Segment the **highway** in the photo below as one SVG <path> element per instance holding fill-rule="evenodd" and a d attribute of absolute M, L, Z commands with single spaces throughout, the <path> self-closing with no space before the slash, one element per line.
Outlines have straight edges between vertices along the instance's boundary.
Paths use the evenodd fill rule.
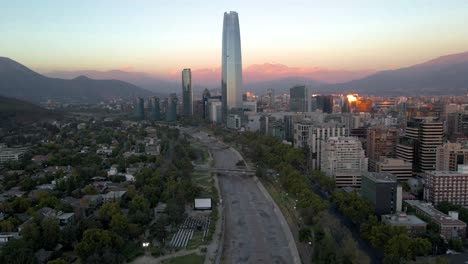
<path fill-rule="evenodd" d="M 224 209 L 224 242 L 222 252 L 221 262 L 226 264 L 249 263 L 300 263 L 298 252 L 290 230 L 280 211 L 264 188 L 251 176 L 239 170 L 236 164 L 241 158 L 237 152 L 202 132 L 190 134 L 209 147 L 215 161 Z"/>

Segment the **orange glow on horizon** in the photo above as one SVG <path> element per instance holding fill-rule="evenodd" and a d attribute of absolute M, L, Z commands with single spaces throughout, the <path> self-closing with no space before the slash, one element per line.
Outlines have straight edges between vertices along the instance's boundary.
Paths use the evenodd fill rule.
<path fill-rule="evenodd" d="M 357 101 L 357 97 L 353 95 L 349 94 L 348 96 L 347 94 L 347 98 L 348 102 L 353 102 Z"/>

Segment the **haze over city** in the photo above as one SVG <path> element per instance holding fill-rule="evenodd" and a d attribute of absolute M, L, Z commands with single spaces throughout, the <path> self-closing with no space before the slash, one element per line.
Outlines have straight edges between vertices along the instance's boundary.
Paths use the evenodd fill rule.
<path fill-rule="evenodd" d="M 241 21 L 244 67 L 248 81 L 272 79 L 277 75 L 284 76 L 304 75 L 309 77 L 320 71 L 343 71 L 321 79 L 327 82 L 338 82 L 363 77 L 375 71 L 400 68 L 423 62 L 439 56 L 467 51 L 468 33 L 464 28 L 464 22 L 468 14 L 468 3 L 464 1 L 256 1 L 216 1 L 211 3 L 187 1 L 140 1 L 135 4 L 124 1 L 79 1 L 72 3 L 49 1 L 32 1 L 25 7 L 21 1 L 9 1 L 2 4 L 3 13 L 0 19 L 0 28 L 3 37 L 0 46 L 3 55 L 21 62 L 42 73 L 76 70 L 106 70 L 119 69 L 129 71 L 145 72 L 151 75 L 172 79 L 178 78 L 180 69 L 190 67 L 199 73 L 200 82 L 219 74 L 221 48 L 219 40 L 221 29 L 219 18 L 225 10 L 237 10 L 241 15 Z"/>

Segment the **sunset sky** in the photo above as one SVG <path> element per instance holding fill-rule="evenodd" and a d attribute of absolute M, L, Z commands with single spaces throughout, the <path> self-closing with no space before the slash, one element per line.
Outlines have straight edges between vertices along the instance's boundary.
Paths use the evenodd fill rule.
<path fill-rule="evenodd" d="M 12 58 L 40 72 L 89 69 L 101 70 L 122 69 L 159 74 L 171 74 L 187 67 L 195 69 L 220 67 L 222 26 L 223 12 L 232 10 L 239 12 L 243 62 L 245 67 L 253 64 L 276 63 L 298 68 L 311 68 L 315 67 L 346 70 L 371 70 L 390 69 L 414 64 L 442 55 L 468 51 L 468 1 L 430 0 L 369 1 L 237 1 L 179 1 L 175 0 L 145 1 L 92 0 L 88 1 L 33 1 L 19 0 L 15 1 L 2 1 L 0 20 L 0 55 Z"/>

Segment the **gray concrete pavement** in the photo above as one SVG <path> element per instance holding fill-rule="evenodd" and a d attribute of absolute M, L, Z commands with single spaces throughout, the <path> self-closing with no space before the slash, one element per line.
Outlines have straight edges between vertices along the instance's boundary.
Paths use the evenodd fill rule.
<path fill-rule="evenodd" d="M 280 211 L 267 192 L 255 178 L 241 172 L 230 171 L 225 173 L 221 173 L 218 178 L 223 200 L 224 214 L 224 246 L 222 252 L 222 262 L 227 264 L 236 263 L 300 263 L 298 252 L 289 228 Z M 236 164 L 241 157 L 239 153 L 203 133 L 199 133 L 193 136 L 197 137 L 209 147 L 215 161 L 215 168 L 220 169 L 226 169 L 230 170 L 239 169 Z"/>

